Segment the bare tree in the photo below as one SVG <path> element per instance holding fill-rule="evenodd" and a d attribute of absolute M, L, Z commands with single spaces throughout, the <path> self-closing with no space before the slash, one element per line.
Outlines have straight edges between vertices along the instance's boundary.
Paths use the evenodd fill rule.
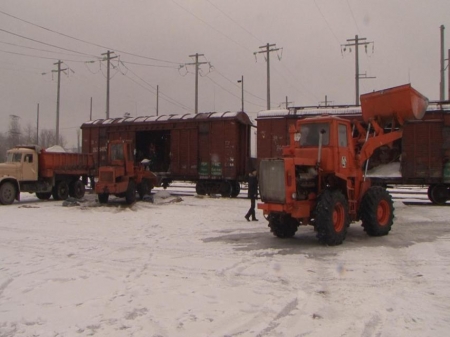
<path fill-rule="evenodd" d="M 28 124 L 25 128 L 22 133 L 22 142 L 25 144 L 35 144 L 36 140 L 36 129 L 30 124 Z"/>
<path fill-rule="evenodd" d="M 54 130 L 43 129 L 40 131 L 39 138 L 39 145 L 44 148 L 47 148 L 57 144 L 56 139 L 56 134 Z M 63 147 L 67 146 L 66 145 L 66 141 L 65 138 L 61 135 L 59 135 L 59 140 L 58 144 Z"/>
<path fill-rule="evenodd" d="M 3 133 L 0 133 L 0 162 L 5 162 L 6 160 L 6 151 L 8 150 L 7 146 L 6 137 Z"/>

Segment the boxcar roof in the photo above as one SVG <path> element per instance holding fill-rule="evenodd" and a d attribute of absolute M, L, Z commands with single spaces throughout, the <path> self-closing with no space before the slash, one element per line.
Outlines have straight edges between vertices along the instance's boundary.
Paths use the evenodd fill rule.
<path fill-rule="evenodd" d="M 293 116 L 291 117 L 306 116 L 315 116 L 324 114 L 331 115 L 360 115 L 362 114 L 360 106 L 337 106 L 335 107 L 292 107 L 288 109 L 274 110 L 267 110 L 258 112 L 257 119 L 271 118 L 278 117 L 286 117 Z M 430 102 L 427 109 L 428 112 L 441 111 L 445 113 L 450 113 L 450 106 L 449 102 Z"/>
<path fill-rule="evenodd" d="M 100 119 L 84 122 L 81 127 L 91 127 L 102 125 L 134 124 L 139 123 L 159 123 L 179 121 L 180 122 L 189 122 L 205 120 L 230 119 L 236 120 L 243 124 L 252 125 L 252 123 L 248 115 L 244 112 L 232 112 L 228 111 L 226 112 L 213 112 L 193 114 L 177 114 L 153 116 L 127 117 L 120 118 Z"/>

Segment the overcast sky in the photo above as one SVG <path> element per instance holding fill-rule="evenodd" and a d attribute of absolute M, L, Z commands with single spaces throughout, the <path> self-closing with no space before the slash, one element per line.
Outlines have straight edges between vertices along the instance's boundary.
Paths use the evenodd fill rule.
<path fill-rule="evenodd" d="M 241 84 L 236 82 L 244 76 L 244 110 L 255 113 L 266 108 L 266 63 L 259 47 L 269 43 L 279 50 L 270 53 L 271 81 L 271 108 L 283 107 L 287 95 L 290 105 L 317 105 L 326 98 L 334 104 L 355 104 L 355 48 L 341 47 L 357 35 L 370 43 L 367 49 L 360 47 L 360 73 L 376 79 L 365 79 L 360 82 L 360 94 L 408 83 L 432 100 L 439 100 L 440 62 L 440 26 L 445 25 L 445 56 L 450 46 L 450 0 L 440 0 L 185 0 L 1 0 L 0 5 L 0 66 L 1 132 L 7 131 L 10 115 L 19 115 L 22 126 L 36 126 L 37 103 L 40 107 L 40 128 L 55 129 L 57 88 L 56 62 L 62 59 L 65 72 L 61 77 L 60 112 L 60 134 L 64 135 L 70 145 L 76 145 L 76 133 L 82 123 L 90 118 L 90 98 L 93 100 L 93 119 L 104 118 L 106 114 L 106 62 L 100 60 L 108 50 L 113 51 L 110 88 L 110 117 L 121 117 L 126 111 L 133 116 L 156 115 L 156 85 L 160 89 L 159 114 L 176 114 L 193 113 L 195 104 L 195 67 L 187 64 L 194 62 L 193 54 L 202 54 L 199 79 L 199 111 L 238 111 L 241 106 Z"/>

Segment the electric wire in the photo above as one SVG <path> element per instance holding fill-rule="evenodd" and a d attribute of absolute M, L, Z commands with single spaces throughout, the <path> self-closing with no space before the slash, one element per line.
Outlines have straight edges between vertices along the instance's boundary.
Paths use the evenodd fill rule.
<path fill-rule="evenodd" d="M 105 49 L 111 49 L 121 53 L 141 58 L 153 60 L 155 61 L 168 63 L 175 64 L 181 64 L 183 63 L 165 60 L 146 56 L 139 55 L 132 53 L 108 47 L 98 44 L 94 43 L 74 37 L 42 26 L 20 18 L 16 16 L 12 15 L 0 10 L 0 14 L 2 14 L 23 22 L 39 28 L 71 39 L 91 45 Z"/>
<path fill-rule="evenodd" d="M 338 43 L 340 46 L 340 41 L 337 37 L 330 25 L 326 18 L 322 12 L 316 1 L 317 0 L 313 0 L 314 3 L 320 14 L 324 20 L 327 26 L 333 35 L 335 39 Z"/>

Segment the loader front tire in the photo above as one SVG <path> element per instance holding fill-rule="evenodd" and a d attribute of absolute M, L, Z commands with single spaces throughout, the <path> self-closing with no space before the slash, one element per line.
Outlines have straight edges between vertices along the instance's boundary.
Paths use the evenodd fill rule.
<path fill-rule="evenodd" d="M 350 222 L 348 207 L 348 202 L 342 193 L 338 190 L 330 191 L 332 190 L 324 190 L 318 199 L 316 207 L 314 212 L 316 236 L 319 241 L 320 242 L 329 246 L 340 245 L 345 239 Z"/>
<path fill-rule="evenodd" d="M 268 217 L 269 222 L 268 226 L 274 235 L 279 238 L 290 238 L 294 236 L 298 228 L 299 224 L 297 220 L 293 218 L 288 214 L 282 213 L 270 213 Z"/>
<path fill-rule="evenodd" d="M 391 196 L 385 188 L 378 186 L 372 186 L 367 191 L 363 197 L 360 208 L 360 216 L 364 230 L 370 236 L 382 236 L 388 234 L 393 224 L 394 212 L 393 202 Z"/>
<path fill-rule="evenodd" d="M 136 203 L 136 185 L 134 181 L 132 180 L 130 180 L 128 186 L 125 196 L 126 203 L 129 205 L 134 203 L 135 201 Z"/>

